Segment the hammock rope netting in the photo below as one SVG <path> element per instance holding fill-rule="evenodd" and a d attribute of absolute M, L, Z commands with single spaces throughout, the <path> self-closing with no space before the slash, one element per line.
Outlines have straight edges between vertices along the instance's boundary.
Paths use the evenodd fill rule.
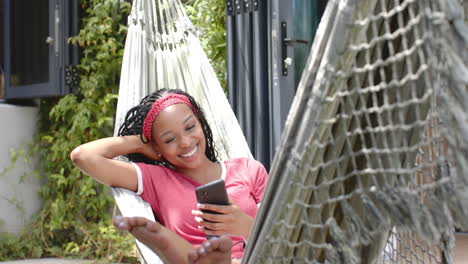
<path fill-rule="evenodd" d="M 464 15 L 468 3 L 458 0 L 330 0 L 321 21 L 287 121 L 280 146 L 272 165 L 268 186 L 242 263 L 453 263 L 454 227 L 468 231 L 468 68 L 468 32 Z M 159 88 L 182 88 L 194 95 L 208 114 L 222 159 L 250 155 L 245 140 L 206 56 L 203 52 L 180 2 L 165 0 L 135 0 L 130 17 L 117 114 L 117 129 L 125 112 L 143 96 Z M 113 189 L 118 205 L 123 215 L 141 215 L 152 218 L 151 210 L 133 194 L 119 189 Z M 159 260 L 140 244 L 142 261 L 154 264 Z"/>

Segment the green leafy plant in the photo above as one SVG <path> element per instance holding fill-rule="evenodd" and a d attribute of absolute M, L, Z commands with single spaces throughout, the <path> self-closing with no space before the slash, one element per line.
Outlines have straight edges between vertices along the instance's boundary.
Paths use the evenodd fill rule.
<path fill-rule="evenodd" d="M 44 206 L 20 235 L 0 234 L 0 261 L 25 258 L 58 257 L 70 257 L 88 259 L 96 259 L 101 263 L 105 262 L 138 263 L 133 238 L 127 234 L 121 234 L 111 225 L 112 209 L 115 205 L 107 187 L 95 182 L 92 178 L 81 173 L 70 161 L 69 154 L 73 148 L 85 142 L 112 135 L 117 97 L 119 77 L 127 28 L 122 22 L 122 16 L 127 15 L 130 9 L 129 2 L 121 0 L 80 0 L 81 8 L 84 13 L 79 34 L 69 40 L 70 45 L 80 45 L 82 52 L 79 66 L 81 82 L 78 94 L 70 94 L 60 98 L 40 99 L 38 129 L 27 155 L 22 151 L 13 152 L 12 159 L 13 164 L 20 156 L 37 155 L 39 159 L 38 173 L 46 180 L 40 191 Z M 225 83 L 225 61 L 224 0 L 195 0 L 187 3 L 188 12 L 195 25 L 201 32 L 201 41 L 222 83 Z"/>
<path fill-rule="evenodd" d="M 85 142 L 112 135 L 119 79 L 126 27 L 122 22 L 121 17 L 129 12 L 129 2 L 114 0 L 85 0 L 80 2 L 84 14 L 79 35 L 69 39 L 70 45 L 80 45 L 82 53 L 79 67 L 81 80 L 79 92 L 59 98 L 40 99 L 40 114 L 39 127 L 29 152 L 40 157 L 39 172 L 47 179 L 39 191 L 43 201 L 43 207 L 23 233 L 18 236 L 3 234 L 0 240 L 0 260 L 33 257 L 70 257 L 99 259 L 111 262 L 137 262 L 133 238 L 128 235 L 119 234 L 111 225 L 112 208 L 114 204 L 107 187 L 97 183 L 89 177 L 82 174 L 70 161 L 69 154 L 73 148 Z M 115 14 L 119 4 L 119 14 Z"/>
<path fill-rule="evenodd" d="M 211 63 L 223 88 L 226 90 L 227 73 L 226 68 L 226 21 L 225 0 L 191 0 L 186 3 L 187 14 L 199 33 L 199 37 L 201 44 Z"/>

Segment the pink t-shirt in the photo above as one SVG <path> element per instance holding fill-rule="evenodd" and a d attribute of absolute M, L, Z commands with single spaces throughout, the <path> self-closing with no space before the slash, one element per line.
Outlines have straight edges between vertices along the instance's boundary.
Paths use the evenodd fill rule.
<path fill-rule="evenodd" d="M 192 210 L 197 210 L 197 202 L 195 194 L 195 189 L 201 184 L 184 175 L 183 175 L 172 169 L 162 166 L 158 166 L 141 163 L 136 163 L 138 174 L 138 189 L 137 194 L 150 204 L 159 222 L 185 239 L 195 247 L 199 246 L 202 242 L 206 240 L 205 235 L 202 231 L 197 228 L 200 225 L 195 220 L 191 213 Z M 262 164 L 255 160 L 247 158 L 238 158 L 220 162 L 223 173 L 222 177 L 225 180 L 227 192 L 230 199 L 234 200 L 241 209 L 250 216 L 255 217 L 257 212 L 258 206 L 262 199 L 268 176 L 266 171 Z M 232 258 L 241 258 L 243 254 L 242 242 L 232 248 Z M 232 237 L 233 243 L 244 240 L 240 237 Z"/>

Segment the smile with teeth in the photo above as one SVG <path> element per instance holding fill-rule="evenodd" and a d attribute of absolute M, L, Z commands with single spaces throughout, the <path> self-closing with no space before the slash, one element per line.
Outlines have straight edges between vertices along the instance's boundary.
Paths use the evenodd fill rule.
<path fill-rule="evenodd" d="M 198 146 L 196 145 L 190 152 L 180 155 L 181 156 L 185 158 L 191 157 L 192 156 L 197 152 Z"/>

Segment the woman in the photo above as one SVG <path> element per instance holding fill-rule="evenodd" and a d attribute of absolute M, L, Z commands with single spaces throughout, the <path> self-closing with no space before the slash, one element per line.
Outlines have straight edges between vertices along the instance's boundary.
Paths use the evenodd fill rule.
<path fill-rule="evenodd" d="M 194 247 L 200 247 L 205 240 L 205 235 L 217 235 L 230 234 L 234 245 L 230 252 L 233 260 L 240 260 L 244 250 L 242 244 L 248 237 L 267 182 L 267 174 L 264 168 L 258 161 L 247 158 L 238 158 L 218 162 L 210 128 L 202 110 L 192 97 L 183 91 L 162 89 L 142 99 L 141 103 L 129 110 L 123 123 L 119 130 L 119 136 L 101 139 L 81 145 L 71 152 L 71 159 L 80 170 L 104 184 L 114 187 L 125 188 L 135 192 L 150 204 L 159 222 Z M 225 180 L 227 192 L 230 199 L 230 205 L 226 206 L 205 204 L 198 204 L 195 195 L 196 187 L 221 178 Z M 113 158 L 126 154 L 131 162 L 124 162 Z M 217 212 L 219 214 L 202 212 L 201 209 Z"/>

